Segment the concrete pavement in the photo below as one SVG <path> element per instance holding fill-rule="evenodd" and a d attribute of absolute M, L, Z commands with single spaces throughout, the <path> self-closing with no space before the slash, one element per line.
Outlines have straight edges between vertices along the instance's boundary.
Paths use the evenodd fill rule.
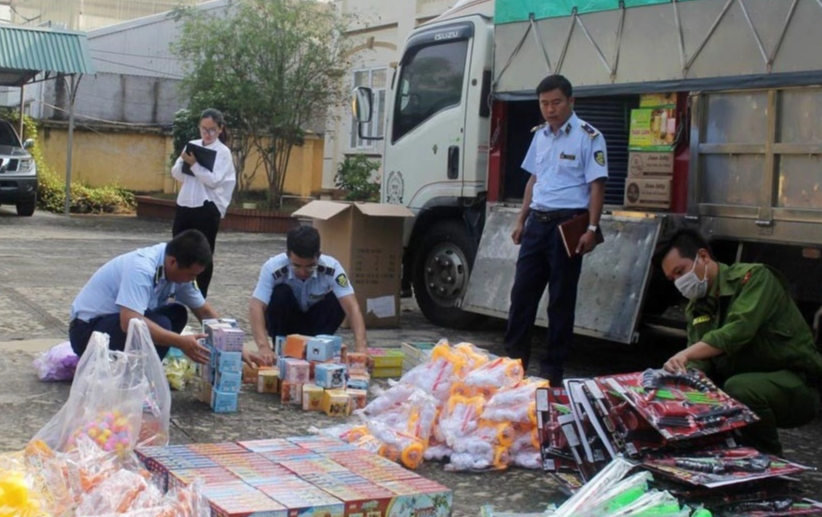
<path fill-rule="evenodd" d="M 53 416 L 67 398 L 69 383 L 39 383 L 30 364 L 35 354 L 66 338 L 70 302 L 91 274 L 108 259 L 136 248 L 169 240 L 170 223 L 140 221 L 130 217 L 66 217 L 37 212 L 33 218 L 19 218 L 5 206 L 0 209 L 0 380 L 0 452 L 19 449 Z M 242 393 L 239 414 L 215 415 L 196 400 L 191 392 L 173 392 L 172 443 L 207 442 L 306 434 L 311 426 L 323 427 L 341 422 L 327 417 L 280 406 L 278 399 L 249 392 Z M 445 473 L 439 463 L 427 463 L 420 473 L 455 490 L 455 516 L 477 516 L 480 505 L 492 503 L 499 509 L 515 511 L 540 511 L 546 504 L 565 500 L 557 486 L 543 473 L 514 469 L 503 473 L 459 474 Z M 259 274 L 259 268 L 268 257 L 284 250 L 284 236 L 223 232 L 218 239 L 210 301 L 222 315 L 237 318 L 247 331 L 247 303 Z M 659 365 L 682 340 L 665 333 L 647 333 L 640 344 L 633 347 L 580 338 L 568 365 L 569 376 L 586 376 L 633 371 Z M 396 346 L 403 341 L 436 341 L 444 337 L 454 342 L 469 341 L 500 354 L 503 327 L 498 321 L 466 333 L 435 327 L 424 319 L 412 300 L 403 300 L 403 328 L 368 332 L 371 346 Z M 822 457 L 822 419 L 811 425 L 782 433 L 788 459 L 813 465 Z M 801 477 L 806 495 L 822 496 L 822 474 L 810 473 Z"/>

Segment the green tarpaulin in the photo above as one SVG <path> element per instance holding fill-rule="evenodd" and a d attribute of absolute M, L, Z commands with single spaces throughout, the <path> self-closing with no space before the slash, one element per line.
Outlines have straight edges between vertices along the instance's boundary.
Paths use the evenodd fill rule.
<path fill-rule="evenodd" d="M 496 0 L 495 13 L 495 23 L 499 24 L 526 21 L 530 18 L 532 13 L 536 19 L 570 16 L 574 10 L 579 14 L 618 9 L 620 4 L 619 0 Z M 670 4 L 673 0 L 623 0 L 626 8 L 658 4 Z M 681 1 L 693 1 L 691 0 L 677 0 Z"/>

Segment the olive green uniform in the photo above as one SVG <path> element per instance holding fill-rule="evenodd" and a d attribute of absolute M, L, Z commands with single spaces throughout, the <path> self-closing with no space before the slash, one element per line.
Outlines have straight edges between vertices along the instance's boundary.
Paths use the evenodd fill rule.
<path fill-rule="evenodd" d="M 686 309 L 689 345 L 702 341 L 721 350 L 723 354 L 708 360 L 691 362 L 689 366 L 701 369 L 723 386 L 725 392 L 749 406 L 760 418 L 760 422 L 742 429 L 743 436 L 754 446 L 766 452 L 781 454 L 777 428 L 792 428 L 808 423 L 818 415 L 819 393 L 814 385 L 822 378 L 822 356 L 816 349 L 810 328 L 789 294 L 786 282 L 781 274 L 761 264 L 737 264 L 730 266 L 720 263 L 717 280 L 704 298 L 691 301 Z"/>

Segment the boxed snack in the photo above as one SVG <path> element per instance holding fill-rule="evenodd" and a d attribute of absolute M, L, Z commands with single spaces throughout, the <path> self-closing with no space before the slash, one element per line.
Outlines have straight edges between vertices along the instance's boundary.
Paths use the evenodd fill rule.
<path fill-rule="evenodd" d="M 283 348 L 283 356 L 298 359 L 306 359 L 306 348 L 310 338 L 306 336 L 298 335 L 288 335 L 286 338 Z"/>
<path fill-rule="evenodd" d="M 230 393 L 230 392 L 237 393 L 239 392 L 242 384 L 242 374 L 238 372 L 228 372 L 218 371 L 215 378 L 214 389 L 218 391 Z"/>
<path fill-rule="evenodd" d="M 221 392 L 214 389 L 212 393 L 211 405 L 212 409 L 215 413 L 223 413 L 236 412 L 238 409 L 238 393 L 234 392 L 229 393 L 225 392 Z"/>
<path fill-rule="evenodd" d="M 293 384 L 304 384 L 310 381 L 310 366 L 308 362 L 302 359 L 284 358 L 281 362 L 280 369 L 282 381 L 287 381 Z"/>
<path fill-rule="evenodd" d="M 284 379 L 281 383 L 281 404 L 302 405 L 302 383 L 295 383 Z"/>
<path fill-rule="evenodd" d="M 368 390 L 370 383 L 370 376 L 366 373 L 362 374 L 352 374 L 347 381 L 346 386 L 348 389 L 363 390 Z"/>
<path fill-rule="evenodd" d="M 349 415 L 351 410 L 351 404 L 349 394 L 345 391 L 337 389 L 331 389 L 324 392 L 323 397 L 322 410 L 329 416 L 336 417 L 340 416 L 344 417 Z"/>
<path fill-rule="evenodd" d="M 323 388 L 313 384 L 304 384 L 302 390 L 302 408 L 306 411 L 322 411 Z"/>
<path fill-rule="evenodd" d="M 280 383 L 279 370 L 272 368 L 270 369 L 261 369 L 258 373 L 258 380 L 257 389 L 258 393 L 279 393 Z"/>
<path fill-rule="evenodd" d="M 344 388 L 346 385 L 346 370 L 345 366 L 326 363 L 316 365 L 315 370 L 315 384 L 326 389 L 333 389 Z"/>
<path fill-rule="evenodd" d="M 306 359 L 310 361 L 324 362 L 332 359 L 335 355 L 335 343 L 333 340 L 325 338 L 316 337 L 308 340 L 306 351 Z"/>
<path fill-rule="evenodd" d="M 350 398 L 352 411 L 359 409 L 364 409 L 367 404 L 367 391 L 359 389 L 350 389 L 350 388 L 346 390 Z"/>
<path fill-rule="evenodd" d="M 242 352 L 226 351 L 217 350 L 215 356 L 215 370 L 222 372 L 230 372 L 241 373 L 243 370 Z"/>

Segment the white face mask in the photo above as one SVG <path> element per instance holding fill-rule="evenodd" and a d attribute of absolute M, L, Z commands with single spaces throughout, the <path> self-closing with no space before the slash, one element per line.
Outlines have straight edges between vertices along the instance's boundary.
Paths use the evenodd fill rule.
<path fill-rule="evenodd" d="M 675 285 L 684 297 L 690 300 L 698 299 L 704 297 L 707 293 L 708 284 L 707 283 L 707 268 L 706 268 L 704 277 L 701 281 L 695 272 L 698 256 L 694 260 L 694 264 L 691 271 L 688 273 L 675 280 Z"/>

